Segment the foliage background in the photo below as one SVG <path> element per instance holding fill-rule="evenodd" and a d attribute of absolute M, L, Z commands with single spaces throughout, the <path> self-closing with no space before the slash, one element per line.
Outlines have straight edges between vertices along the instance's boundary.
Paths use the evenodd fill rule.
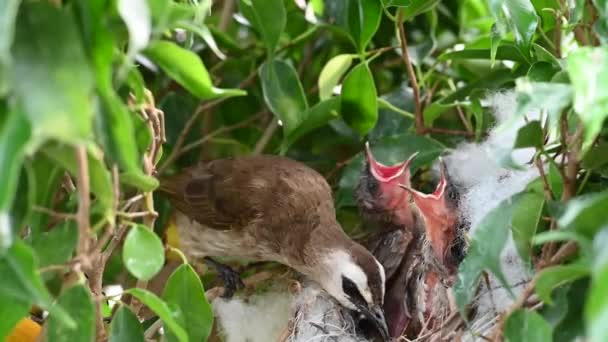
<path fill-rule="evenodd" d="M 483 100 L 489 91 L 515 89 L 517 96 L 516 116 L 537 108 L 545 111 L 547 120 L 529 122 L 519 133 L 512 149 L 532 147 L 538 152 L 530 164 L 545 165 L 534 202 L 541 213 L 516 211 L 513 215 L 490 216 L 479 237 L 472 237 L 469 255 L 463 264 L 455 291 L 462 310 L 469 301 L 483 270 L 500 273 L 489 251 L 502 250 L 505 241 L 482 238 L 509 228 L 513 217 L 530 217 L 524 231 L 515 237 L 536 276 L 510 310 L 504 313 L 496 335 L 512 339 L 570 340 L 574 336 L 585 336 L 592 341 L 607 341 L 608 304 L 607 207 L 608 145 L 604 120 L 608 114 L 608 2 L 601 0 L 339 0 L 335 1 L 245 0 L 206 1 L 140 0 L 4 0 L 0 4 L 0 193 L 0 336 L 7 336 L 22 318 L 48 312 L 43 332 L 48 340 L 79 341 L 108 338 L 113 341 L 141 341 L 164 324 L 168 340 L 206 340 L 214 320 L 199 277 L 187 262 L 174 271 L 163 290 L 155 294 L 145 289 L 169 257 L 180 253 L 161 239 L 169 221 L 170 206 L 153 192 L 159 175 L 168 174 L 197 161 L 245 154 L 280 153 L 304 162 L 323 173 L 335 189 L 338 217 L 346 230 L 355 237 L 365 233 L 354 206 L 352 194 L 363 160 L 360 152 L 365 141 L 370 141 L 378 158 L 386 164 L 401 161 L 415 151 L 421 152 L 413 166 L 419 186 L 429 188 L 427 169 L 438 156 L 464 141 L 480 141 L 494 120 Z M 127 290 L 111 311 L 102 288 L 115 283 L 126 284 Z M 553 310 L 529 311 L 527 298 L 535 294 Z M 142 305 L 152 310 L 160 320 L 139 322 Z M 499 151 L 503 165 L 516 168 L 507 151 Z M 205 285 L 212 286 L 212 277 L 204 276 Z"/>

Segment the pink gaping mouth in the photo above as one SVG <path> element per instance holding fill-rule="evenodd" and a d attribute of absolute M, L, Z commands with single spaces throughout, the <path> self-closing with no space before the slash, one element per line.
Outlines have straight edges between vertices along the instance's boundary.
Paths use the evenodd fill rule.
<path fill-rule="evenodd" d="M 384 182 L 388 182 L 402 175 L 407 169 L 410 163 L 417 154 L 417 153 L 412 154 L 408 159 L 398 164 L 391 166 L 387 166 L 377 161 L 374 157 L 369 146 L 369 142 L 366 142 L 365 147 L 366 157 L 369 163 L 370 167 L 370 171 L 375 178 L 379 181 Z"/>

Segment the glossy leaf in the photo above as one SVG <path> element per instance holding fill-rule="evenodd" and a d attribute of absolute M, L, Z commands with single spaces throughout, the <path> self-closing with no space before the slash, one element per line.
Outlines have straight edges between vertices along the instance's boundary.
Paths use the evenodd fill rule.
<path fill-rule="evenodd" d="M 10 52 L 10 48 L 12 44 L 14 36 L 16 17 L 21 0 L 8 0 L 0 2 L 0 32 L 3 32 L 0 35 L 0 95 L 7 91 L 8 86 L 6 77 L 7 71 L 10 67 L 12 60 Z"/>
<path fill-rule="evenodd" d="M 528 71 L 527 77 L 530 81 L 535 82 L 550 82 L 555 74 L 561 70 L 553 64 L 549 62 L 544 61 L 540 61 L 533 64 Z"/>
<path fill-rule="evenodd" d="M 82 285 L 75 285 L 64 291 L 58 298 L 58 304 L 65 308 L 69 315 L 76 318 L 76 327 L 71 329 L 62 324 L 52 314 L 49 318 L 46 336 L 49 341 L 66 342 L 78 341 L 87 342 L 95 341 L 95 310 L 92 296 L 88 288 Z"/>
<path fill-rule="evenodd" d="M 191 93 L 202 100 L 222 97 L 241 96 L 247 93 L 239 89 L 222 89 L 214 87 L 208 71 L 199 57 L 193 52 L 185 49 L 172 42 L 161 40 L 150 44 L 143 52 L 148 57 L 173 79 Z"/>
<path fill-rule="evenodd" d="M 3 276 L 0 282 L 0 297 L 7 298 L 24 303 L 34 304 L 46 310 L 49 310 L 51 315 L 66 328 L 72 328 L 76 327 L 76 323 L 64 309 L 61 305 L 54 305 L 51 297 L 37 271 L 37 263 L 32 250 L 25 244 L 21 241 L 16 241 L 10 248 L 5 255 L 0 256 L 0 272 Z"/>
<path fill-rule="evenodd" d="M 608 224 L 608 215 L 606 215 L 606 208 L 608 208 L 608 190 L 602 192 L 578 197 L 569 201 L 563 214 L 558 218 L 558 224 L 565 229 L 574 230 L 579 233 L 589 236 L 593 236 L 598 231 Z"/>
<path fill-rule="evenodd" d="M 129 55 L 133 55 L 140 50 L 146 47 L 150 38 L 151 32 L 151 25 L 150 10 L 146 0 L 118 0 L 117 2 L 118 12 L 126 25 L 129 32 Z"/>
<path fill-rule="evenodd" d="M 248 0 L 250 1 L 239 0 L 241 10 L 245 16 L 260 33 L 266 46 L 269 55 L 273 55 L 286 24 L 286 11 L 282 0 Z"/>
<path fill-rule="evenodd" d="M 517 136 L 515 142 L 514 148 L 540 147 L 544 144 L 544 136 L 541 124 L 539 121 L 535 120 L 531 121 L 524 126 L 518 130 Z"/>
<path fill-rule="evenodd" d="M 441 60 L 464 60 L 471 59 L 490 60 L 492 55 L 491 49 L 469 48 L 457 51 L 450 51 L 443 54 L 438 58 Z M 516 46 L 512 44 L 503 44 L 498 46 L 494 55 L 494 60 L 504 60 L 524 63 L 528 62 L 526 58 Z"/>
<path fill-rule="evenodd" d="M 347 1 L 346 6 L 346 28 L 359 52 L 363 52 L 377 30 L 379 26 L 382 13 L 382 5 L 380 0 L 358 0 L 356 1 Z"/>
<path fill-rule="evenodd" d="M 168 329 L 176 336 L 178 341 L 185 342 L 189 341 L 188 335 L 182 326 L 174 319 L 172 311 L 164 301 L 151 292 L 143 289 L 135 288 L 124 291 L 132 295 L 149 308 L 161 319 L 162 319 Z"/>
<path fill-rule="evenodd" d="M 165 260 L 164 248 L 161 240 L 153 231 L 142 225 L 136 225 L 130 229 L 126 236 L 123 248 L 123 261 L 127 269 L 132 274 L 137 278 L 141 280 L 148 280 L 158 273 L 164 264 Z"/>
<path fill-rule="evenodd" d="M 285 136 L 281 148 L 281 153 L 284 154 L 291 145 L 308 133 L 327 124 L 331 120 L 339 117 L 340 111 L 340 97 L 334 97 L 318 103 L 309 109 L 305 117 L 304 121 L 299 124 L 289 135 Z"/>
<path fill-rule="evenodd" d="M 523 194 L 519 201 L 515 206 L 512 221 L 512 225 L 511 229 L 516 247 L 519 254 L 524 261 L 531 261 L 531 240 L 535 235 L 542 216 L 544 204 L 545 203 L 544 196 L 535 192 L 529 192 Z"/>
<path fill-rule="evenodd" d="M 109 342 L 144 342 L 145 340 L 142 326 L 137 317 L 127 306 L 121 306 L 114 315 L 110 328 Z"/>
<path fill-rule="evenodd" d="M 480 222 L 476 227 L 472 228 L 475 233 L 472 237 L 466 257 L 460 265 L 457 280 L 453 288 L 457 306 L 462 312 L 473 297 L 476 291 L 478 283 L 483 271 L 486 269 L 490 270 L 503 286 L 510 291 L 509 284 L 505 277 L 500 266 L 500 256 L 505 246 L 509 236 L 509 232 L 514 211 L 522 196 L 517 194 L 503 201 L 495 208 L 490 211 Z"/>
<path fill-rule="evenodd" d="M 498 27 L 504 36 L 507 30 L 513 32 L 516 41 L 525 51 L 530 44 L 538 25 L 538 18 L 535 10 L 530 0 L 489 0 L 491 10 L 497 21 Z"/>
<path fill-rule="evenodd" d="M 91 95 L 93 88 L 93 79 L 71 11 L 58 8 L 47 2 L 26 2 L 19 12 L 13 49 L 13 66 L 11 70 L 11 81 L 14 87 L 15 94 L 21 103 L 32 127 L 32 136 L 40 143 L 49 137 L 71 143 L 77 143 L 92 136 L 92 110 Z"/>
<path fill-rule="evenodd" d="M 552 327 L 537 313 L 534 311 L 521 309 L 512 313 L 508 318 L 505 324 L 505 332 L 504 330 L 505 341 L 512 342 L 548 342 L 552 341 Z"/>
<path fill-rule="evenodd" d="M 389 136 L 385 137 L 372 144 L 371 148 L 376 159 L 380 162 L 386 165 L 393 165 L 403 161 L 416 152 L 419 153 L 412 162 L 410 168 L 413 175 L 421 166 L 428 165 L 440 156 L 446 147 L 439 142 L 431 138 L 410 134 L 401 134 L 403 135 Z M 358 183 L 360 175 L 365 163 L 363 152 L 360 152 L 353 158 L 345 169 L 339 183 L 339 190 L 336 196 L 337 206 L 339 207 L 355 205 L 353 194 Z"/>
<path fill-rule="evenodd" d="M 328 99 L 332 96 L 334 88 L 337 86 L 341 78 L 351 65 L 353 60 L 357 56 L 349 54 L 336 55 L 326 63 L 319 76 L 318 83 L 320 101 Z"/>
<path fill-rule="evenodd" d="M 589 275 L 590 274 L 590 270 L 588 266 L 580 264 L 572 264 L 570 265 L 558 265 L 543 269 L 537 276 L 535 289 L 537 294 L 541 300 L 550 305 L 553 303 L 551 296 L 552 291 L 556 288 L 572 282 L 576 280 Z"/>
<path fill-rule="evenodd" d="M 404 13 L 404 20 L 407 20 L 423 13 L 430 10 L 438 4 L 441 0 L 410 0 L 410 3 L 403 9 Z"/>
<path fill-rule="evenodd" d="M 308 104 L 301 84 L 295 69 L 289 63 L 276 59 L 264 63 L 259 70 L 259 73 L 262 85 L 265 103 L 273 114 L 281 121 L 284 129 L 284 134 L 289 135 L 305 118 L 306 112 L 308 109 Z"/>
<path fill-rule="evenodd" d="M 182 264 L 173 273 L 169 278 L 165 286 L 162 297 L 172 310 L 176 318 L 185 329 L 190 341 L 206 341 L 210 334 L 213 324 L 213 312 L 211 306 L 207 300 L 203 286 L 199 277 L 191 266 L 187 264 Z M 173 334 L 169 334 L 168 338 L 170 342 L 178 339 Z"/>
<path fill-rule="evenodd" d="M 351 127 L 361 135 L 365 135 L 375 126 L 378 116 L 378 109 L 376 89 L 373 77 L 367 64 L 363 62 L 355 67 L 348 73 L 343 82 L 341 94 L 341 110 L 344 121 Z"/>
<path fill-rule="evenodd" d="M 571 80 L 574 97 L 574 109 L 584 124 L 585 128 L 583 143 L 583 149 L 587 150 L 601 129 L 604 121 L 608 115 L 608 47 L 602 47 L 600 48 L 582 48 L 569 54 L 567 58 L 567 69 Z M 589 68 L 590 64 L 595 67 Z"/>

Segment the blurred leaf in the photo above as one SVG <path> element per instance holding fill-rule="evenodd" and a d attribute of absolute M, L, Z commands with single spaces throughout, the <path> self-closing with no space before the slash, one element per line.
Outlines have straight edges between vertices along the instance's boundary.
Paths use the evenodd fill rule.
<path fill-rule="evenodd" d="M 472 299 L 476 291 L 478 282 L 484 269 L 489 269 L 504 287 L 511 293 L 511 289 L 502 271 L 500 264 L 500 256 L 507 242 L 512 219 L 515 209 L 520 202 L 522 194 L 516 194 L 511 197 L 501 202 L 498 206 L 494 208 L 481 220 L 477 226 L 472 229 L 475 233 L 472 237 L 467 255 L 460 265 L 456 282 L 453 289 L 457 306 L 462 313 L 466 306 Z"/>
<path fill-rule="evenodd" d="M 295 69 L 289 63 L 276 59 L 264 63 L 259 69 L 259 73 L 263 90 L 265 103 L 271 111 L 282 123 L 285 135 L 289 135 L 305 118 L 308 105 L 303 89 Z"/>
<path fill-rule="evenodd" d="M 597 169 L 607 164 L 608 164 L 608 142 L 606 141 L 600 140 L 597 144 L 593 145 L 583 158 L 582 162 L 582 166 L 587 169 Z"/>
<path fill-rule="evenodd" d="M 125 239 L 123 249 L 123 260 L 127 270 L 137 278 L 146 281 L 150 279 L 160 271 L 165 261 L 165 257 L 164 248 L 161 240 L 153 231 L 142 225 L 136 225 L 131 228 Z"/>
<path fill-rule="evenodd" d="M 403 9 L 404 13 L 404 20 L 408 20 L 431 9 L 441 1 L 439 0 L 410 0 L 408 5 Z"/>
<path fill-rule="evenodd" d="M 33 251 L 26 244 L 21 241 L 15 241 L 6 254 L 0 257 L 0 272 L 3 276 L 0 282 L 0 297 L 5 298 L 12 298 L 12 300 L 33 304 L 50 311 L 50 315 L 60 322 L 65 328 L 76 328 L 76 323 L 65 310 L 62 305 L 54 305 L 51 297 L 37 271 L 37 266 Z"/>
<path fill-rule="evenodd" d="M 540 121 L 535 120 L 529 122 L 518 130 L 517 136 L 515 141 L 514 148 L 520 148 L 535 147 L 540 148 L 544 143 L 544 136 Z"/>
<path fill-rule="evenodd" d="M 523 194 L 518 203 L 515 205 L 511 228 L 515 244 L 518 252 L 522 259 L 528 263 L 531 259 L 531 240 L 535 235 L 542 216 L 544 204 L 545 201 L 543 195 L 533 192 L 528 192 Z"/>
<path fill-rule="evenodd" d="M 55 195 L 64 171 L 57 162 L 53 161 L 43 153 L 38 153 L 30 160 L 33 177 L 33 200 L 32 205 L 44 208 L 48 208 L 52 207 L 52 200 Z M 28 219 L 28 224 L 31 231 L 31 236 L 35 239 L 38 233 L 46 229 L 50 216 L 46 213 L 44 213 L 33 210 Z"/>
<path fill-rule="evenodd" d="M 567 203 L 565 211 L 558 220 L 558 224 L 565 229 L 574 230 L 579 233 L 589 236 L 593 236 L 598 231 L 608 224 L 608 215 L 606 215 L 606 208 L 608 208 L 608 191 L 604 191 L 599 193 L 591 194 L 580 196 L 571 200 Z"/>
<path fill-rule="evenodd" d="M 7 116 L 4 126 L 0 128 L 0 179 L 2 179 L 3 185 L 0 190 L 0 255 L 10 247 L 13 241 L 13 229 L 10 221 L 9 214 L 17 188 L 19 179 L 19 175 L 25 151 L 25 147 L 30 138 L 30 127 L 24 115 L 20 111 L 16 110 L 9 113 L 0 113 Z M 0 107 L 0 112 L 4 109 Z"/>
<path fill-rule="evenodd" d="M 405 7 L 410 5 L 411 4 L 411 0 L 382 0 L 384 6 L 388 8 L 389 7 Z"/>
<path fill-rule="evenodd" d="M 244 15 L 250 22 L 260 33 L 264 41 L 269 56 L 273 55 L 286 24 L 286 13 L 283 0 L 239 0 L 240 9 Z"/>
<path fill-rule="evenodd" d="M 58 298 L 58 304 L 65 308 L 70 316 L 77 318 L 75 329 L 70 329 L 64 325 L 56 318 L 52 315 L 49 317 L 46 336 L 49 341 L 58 342 L 64 341 L 67 342 L 80 341 L 85 342 L 89 341 L 91 342 L 95 340 L 95 310 L 91 293 L 88 288 L 82 285 L 75 285 L 64 291 Z"/>
<path fill-rule="evenodd" d="M 593 243 L 594 261 L 591 286 L 585 305 L 585 319 L 587 335 L 589 341 L 596 342 L 605 341 L 608 337 L 608 331 L 606 327 L 608 323 L 608 254 L 605 247 L 608 243 L 608 226 L 604 226 L 604 229 L 595 236 Z"/>
<path fill-rule="evenodd" d="M 364 52 L 367 46 L 378 29 L 382 15 L 382 5 L 380 0 L 358 0 L 354 1 L 346 1 L 346 29 L 350 35 L 359 53 Z"/>
<path fill-rule="evenodd" d="M 174 316 L 179 321 L 181 326 L 186 330 L 190 341 L 206 341 L 211 332 L 214 317 L 212 309 L 205 295 L 205 292 L 199 277 L 191 266 L 187 264 L 182 264 L 173 273 L 167 281 L 162 297 L 174 312 Z M 170 333 L 167 340 L 171 341 L 178 340 Z"/>
<path fill-rule="evenodd" d="M 543 109 L 547 111 L 549 119 L 549 127 L 552 129 L 557 126 L 561 112 L 564 108 L 570 104 L 572 97 L 572 89 L 570 85 L 558 83 L 536 82 L 531 82 L 527 79 L 521 78 L 516 81 L 516 100 L 517 104 L 515 114 L 513 117 L 513 122 L 518 118 L 528 114 L 533 111 Z"/>
<path fill-rule="evenodd" d="M 289 135 L 285 136 L 281 148 L 281 154 L 284 154 L 291 145 L 308 133 L 327 124 L 329 121 L 338 117 L 340 112 L 340 97 L 334 97 L 327 100 L 319 102 L 308 110 L 307 114 L 304 115 L 305 118 Z"/>
<path fill-rule="evenodd" d="M 162 319 L 168 329 L 174 334 L 175 334 L 180 342 L 185 342 L 189 341 L 188 335 L 182 326 L 180 326 L 173 316 L 172 312 L 167 304 L 153 293 L 147 290 L 136 288 L 131 289 L 124 291 L 132 295 L 149 308 Z"/>
<path fill-rule="evenodd" d="M 439 58 L 441 61 L 454 60 L 479 59 L 484 60 L 491 60 L 492 53 L 491 49 L 479 49 L 467 48 L 467 49 L 456 51 L 451 51 L 441 54 Z M 514 44 L 504 44 L 498 46 L 495 55 L 495 60 L 505 60 L 523 63 L 527 63 L 527 58 L 521 54 L 521 52 Z"/>
<path fill-rule="evenodd" d="M 561 70 L 550 62 L 541 61 L 533 64 L 528 71 L 527 78 L 532 82 L 550 82 L 554 75 Z"/>
<path fill-rule="evenodd" d="M 590 271 L 588 266 L 580 264 L 572 264 L 568 265 L 559 265 L 546 268 L 541 271 L 537 274 L 537 277 L 535 289 L 537 294 L 541 300 L 550 305 L 554 304 L 553 303 L 551 296 L 552 291 L 556 288 L 572 282 L 578 279 L 586 276 L 590 274 Z"/>
<path fill-rule="evenodd" d="M 497 21 L 497 27 L 504 36 L 507 30 L 512 31 L 515 37 L 516 42 L 527 52 L 537 27 L 538 23 L 538 18 L 535 9 L 529 0 L 490 0 L 489 3 L 492 12 Z"/>
<path fill-rule="evenodd" d="M 378 109 L 376 89 L 373 77 L 367 63 L 362 62 L 351 70 L 344 79 L 341 94 L 341 108 L 342 116 L 347 124 L 360 134 L 365 135 L 375 126 L 378 115 Z"/>
<path fill-rule="evenodd" d="M 5 296 L 0 290 L 0 301 L 3 305 L 0 305 L 0 317 L 2 318 L 0 321 L 0 340 L 8 342 L 11 341 L 5 338 L 12 332 L 14 327 L 28 314 L 30 307 L 30 302 L 21 300 L 9 296 Z"/>
<path fill-rule="evenodd" d="M 109 342 L 144 342 L 145 340 L 142 326 L 137 317 L 127 306 L 122 305 L 117 311 L 114 316 L 110 328 Z"/>
<path fill-rule="evenodd" d="M 552 328 L 537 312 L 523 309 L 519 309 L 511 314 L 506 321 L 504 334 L 506 342 L 535 342 L 552 341 Z"/>
<path fill-rule="evenodd" d="M 50 265 L 60 265 L 70 260 L 74 251 L 75 250 L 78 238 L 78 229 L 74 220 L 69 220 L 62 223 L 47 232 L 36 235 L 32 240 L 31 245 L 37 256 L 40 263 L 39 267 L 44 267 Z"/>
<path fill-rule="evenodd" d="M 70 11 L 60 9 L 47 2 L 25 2 L 19 12 L 13 51 L 13 66 L 11 70 L 11 80 L 14 87 L 15 94 L 23 106 L 32 126 L 32 135 L 38 144 L 48 138 L 53 138 L 66 142 L 75 143 L 91 137 L 92 129 L 92 109 L 91 96 L 93 88 L 93 80 L 75 23 Z"/>
<path fill-rule="evenodd" d="M 246 95 L 245 91 L 238 89 L 222 89 L 214 87 L 212 81 L 208 72 L 200 58 L 193 52 L 183 48 L 169 41 L 161 40 L 150 43 L 143 53 L 154 62 L 173 79 L 191 93 L 202 100 L 224 97 L 241 96 Z"/>
<path fill-rule="evenodd" d="M 129 47 L 128 55 L 133 56 L 139 51 L 147 46 L 150 38 L 151 30 L 151 23 L 150 10 L 148 6 L 148 1 L 144 0 L 118 0 L 117 2 L 118 12 L 126 25 L 129 33 Z"/>
<path fill-rule="evenodd" d="M 321 101 L 328 99 L 332 96 L 334 87 L 338 84 L 343 75 L 347 71 L 356 55 L 348 54 L 341 54 L 334 57 L 327 62 L 320 73 L 318 81 L 319 97 Z"/>
<path fill-rule="evenodd" d="M 554 160 L 548 157 L 549 162 L 549 166 L 548 179 L 550 188 L 555 198 L 561 198 L 563 190 L 563 179 L 561 176 L 560 170 Z"/>
<path fill-rule="evenodd" d="M 587 150 L 601 129 L 604 121 L 608 115 L 608 47 L 601 47 L 597 48 L 582 48 L 574 51 L 567 56 L 567 68 L 572 84 L 574 96 L 574 109 L 584 124 L 585 128 L 583 143 L 583 150 Z M 588 67 L 591 65 L 595 66 L 592 68 Z"/>
<path fill-rule="evenodd" d="M 18 10 L 21 0 L 8 0 L 0 2 L 0 32 L 3 32 L 0 35 L 0 96 L 4 94 L 7 90 L 8 86 L 6 77 L 7 71 L 10 67 L 12 60 L 10 49 L 13 42 L 16 18 Z"/>
<path fill-rule="evenodd" d="M 90 187 L 92 192 L 96 195 L 97 199 L 108 211 L 111 210 L 113 201 L 113 187 L 111 177 L 109 172 L 102 161 L 89 150 L 88 157 L 88 164 L 90 179 Z M 74 176 L 78 175 L 79 169 L 75 149 L 67 145 L 53 144 L 48 144 L 41 150 L 46 156 L 67 170 Z"/>
<path fill-rule="evenodd" d="M 406 159 L 414 153 L 419 152 L 415 159 L 411 163 L 410 169 L 413 175 L 422 165 L 428 165 L 440 156 L 446 147 L 434 139 L 413 134 L 404 134 L 393 136 L 385 137 L 379 140 L 371 146 L 374 156 L 378 161 L 386 165 L 393 165 L 401 162 Z M 344 170 L 339 183 L 339 190 L 336 196 L 337 207 L 352 206 L 356 206 L 353 195 L 365 163 L 363 152 L 359 152 L 350 162 Z"/>
<path fill-rule="evenodd" d="M 532 46 L 534 52 L 539 62 L 548 62 L 558 68 L 561 68 L 561 64 L 559 60 L 550 52 L 540 45 L 533 43 Z"/>
<path fill-rule="evenodd" d="M 226 55 L 220 50 L 209 28 L 205 25 L 198 25 L 187 23 L 180 23 L 179 25 L 180 27 L 197 34 L 200 37 L 204 40 L 206 44 L 213 52 L 219 59 L 224 60 L 226 59 Z"/>

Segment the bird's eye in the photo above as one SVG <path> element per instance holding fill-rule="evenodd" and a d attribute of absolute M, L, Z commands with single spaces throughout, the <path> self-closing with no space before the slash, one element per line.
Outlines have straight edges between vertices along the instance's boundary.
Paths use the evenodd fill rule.
<path fill-rule="evenodd" d="M 342 283 L 343 291 L 349 298 L 353 303 L 365 304 L 366 300 L 364 299 L 355 283 L 350 279 L 344 276 L 342 276 Z"/>

